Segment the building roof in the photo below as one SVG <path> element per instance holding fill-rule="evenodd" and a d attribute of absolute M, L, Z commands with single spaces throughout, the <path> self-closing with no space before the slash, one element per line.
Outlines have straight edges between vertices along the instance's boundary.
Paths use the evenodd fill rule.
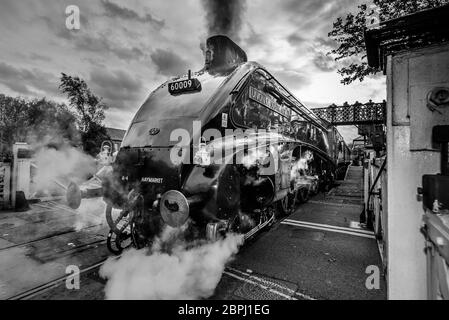
<path fill-rule="evenodd" d="M 425 47 L 430 45 L 449 41 L 449 4 L 436 8 L 422 11 L 402 17 L 383 22 L 376 26 L 365 31 L 365 39 L 367 51 L 368 62 L 371 67 L 385 70 L 385 57 L 390 54 L 400 51 Z"/>
<path fill-rule="evenodd" d="M 122 141 L 126 132 L 126 130 L 119 129 L 113 128 L 106 128 L 107 132 L 112 141 L 117 140 Z"/>

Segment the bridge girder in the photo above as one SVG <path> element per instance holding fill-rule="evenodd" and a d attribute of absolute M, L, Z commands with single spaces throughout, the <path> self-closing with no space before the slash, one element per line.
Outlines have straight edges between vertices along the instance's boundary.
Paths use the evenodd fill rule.
<path fill-rule="evenodd" d="M 320 108 L 312 110 L 317 116 L 335 126 L 342 126 L 353 125 L 357 126 L 362 125 L 385 124 L 386 120 L 386 102 L 377 103 L 371 102 L 365 104 L 357 103 L 350 105 L 337 106 L 333 105 L 326 108 Z"/>

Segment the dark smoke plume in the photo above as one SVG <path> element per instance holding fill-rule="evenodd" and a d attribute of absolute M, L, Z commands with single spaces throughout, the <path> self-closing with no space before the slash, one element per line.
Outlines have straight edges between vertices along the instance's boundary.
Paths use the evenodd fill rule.
<path fill-rule="evenodd" d="M 236 41 L 240 40 L 239 33 L 240 33 L 243 19 L 243 14 L 246 8 L 246 0 L 202 0 L 202 4 L 206 12 L 206 23 L 208 31 L 208 36 L 220 34 L 225 35 Z"/>

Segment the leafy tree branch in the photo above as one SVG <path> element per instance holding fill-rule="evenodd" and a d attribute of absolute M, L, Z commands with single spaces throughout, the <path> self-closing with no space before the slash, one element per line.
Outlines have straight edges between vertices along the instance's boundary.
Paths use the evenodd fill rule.
<path fill-rule="evenodd" d="M 341 82 L 346 85 L 350 84 L 357 80 L 362 81 L 367 77 L 374 75 L 380 71 L 368 66 L 364 34 L 366 27 L 380 22 L 389 20 L 427 9 L 435 8 L 449 3 L 449 0 L 374 0 L 372 5 L 365 4 L 359 5 L 357 13 L 349 13 L 344 17 L 339 17 L 333 24 L 333 30 L 327 35 L 332 39 L 337 42 L 338 47 L 327 53 L 343 66 L 337 71 L 342 77 Z"/>

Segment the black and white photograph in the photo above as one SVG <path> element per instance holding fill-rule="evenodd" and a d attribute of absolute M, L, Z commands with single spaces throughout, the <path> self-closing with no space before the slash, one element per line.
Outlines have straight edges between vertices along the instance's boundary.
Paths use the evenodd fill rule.
<path fill-rule="evenodd" d="M 182 319 L 249 318 L 268 319 L 314 301 L 449 300 L 449 0 L 0 0 L 0 300 L 68 301 L 143 300 L 169 316 Z M 173 301 L 162 307 L 160 300 Z"/>

